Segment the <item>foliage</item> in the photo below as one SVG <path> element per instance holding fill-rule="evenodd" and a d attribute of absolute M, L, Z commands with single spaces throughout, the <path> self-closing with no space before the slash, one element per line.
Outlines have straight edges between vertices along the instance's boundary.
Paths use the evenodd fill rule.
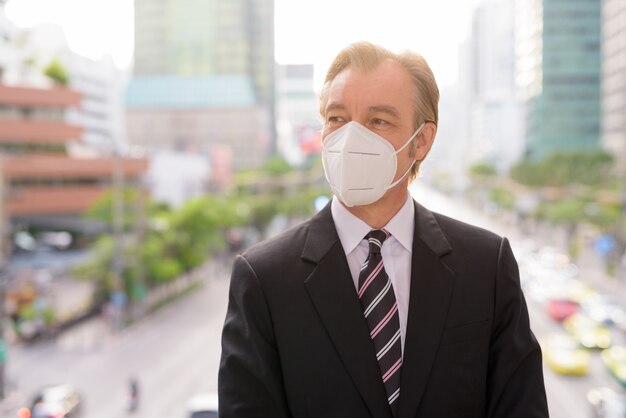
<path fill-rule="evenodd" d="M 484 177 L 493 177 L 497 175 L 497 171 L 494 166 L 490 164 L 485 162 L 480 162 L 482 163 L 477 163 L 471 166 L 469 170 L 470 175 Z"/>
<path fill-rule="evenodd" d="M 189 270 L 203 262 L 211 251 L 220 250 L 225 246 L 223 236 L 226 229 L 241 225 L 246 221 L 238 212 L 233 210 L 233 206 L 237 206 L 235 200 L 227 198 L 209 196 L 205 196 L 189 201 L 176 211 L 172 213 L 170 220 L 170 227 L 173 232 L 167 242 L 169 251 L 181 262 L 184 270 Z"/>
<path fill-rule="evenodd" d="M 105 193 L 97 200 L 95 204 L 86 211 L 85 216 L 90 219 L 98 220 L 113 228 L 114 218 L 114 212 L 113 208 L 114 202 L 114 191 L 112 190 Z M 133 209 L 136 207 L 138 195 L 138 190 L 131 188 L 124 188 L 121 194 L 122 198 L 123 218 L 123 230 L 127 231 L 131 229 L 135 220 L 135 215 Z"/>
<path fill-rule="evenodd" d="M 537 162 L 525 160 L 512 167 L 510 173 L 513 179 L 522 184 L 532 186 L 555 186 L 559 187 L 573 184 L 596 185 L 604 183 L 610 180 L 614 162 L 612 154 L 602 151 L 589 152 L 585 151 L 564 152 L 554 153 Z"/>
<path fill-rule="evenodd" d="M 174 209 L 146 201 L 146 228 L 141 237 L 132 234 L 137 215 L 134 210 L 138 195 L 136 189 L 123 190 L 125 243 L 122 250 L 124 262 L 122 277 L 116 278 L 111 273 L 113 262 L 115 241 L 111 236 L 101 236 L 93 247 L 92 257 L 75 269 L 74 273 L 79 277 L 95 281 L 97 290 L 96 301 L 108 300 L 113 289 L 121 283 L 127 295 L 133 299 L 145 289 L 174 279 L 204 262 L 214 254 L 226 249 L 228 232 L 245 227 L 254 227 L 262 234 L 278 214 L 291 218 L 311 215 L 314 210 L 314 200 L 322 194 L 327 194 L 327 189 L 312 186 L 308 173 L 294 172 L 282 159 L 272 159 L 263 167 L 238 177 L 237 193 L 232 195 L 208 195 L 188 201 L 178 208 Z M 113 217 L 113 196 L 108 192 L 87 212 L 87 216 L 112 225 Z"/>
<path fill-rule="evenodd" d="M 114 240 L 112 236 L 107 235 L 103 235 L 94 243 L 91 253 L 91 257 L 87 260 L 77 265 L 73 269 L 73 276 L 80 280 L 86 280 L 94 282 L 95 286 L 95 293 L 94 298 L 97 302 L 102 301 L 107 299 L 110 291 L 113 289 L 114 279 L 111 272 L 111 267 L 114 251 Z"/>
<path fill-rule="evenodd" d="M 312 163 L 306 168 L 295 171 L 281 158 L 272 158 L 260 169 L 246 172 L 237 176 L 235 189 L 239 201 L 247 213 L 248 224 L 252 226 L 263 235 L 272 220 L 279 215 L 292 219 L 310 215 L 314 212 L 314 200 L 321 195 L 328 195 L 328 187 L 317 187 L 317 181 L 323 178 L 321 164 Z"/>
<path fill-rule="evenodd" d="M 127 239 L 123 249 L 124 266 L 121 279 L 127 294 L 133 295 L 138 285 L 149 287 L 172 280 L 204 262 L 212 252 L 222 249 L 225 244 L 223 237 L 225 229 L 243 224 L 246 220 L 242 215 L 242 210 L 232 210 L 239 207 L 238 202 L 231 198 L 207 196 L 191 200 L 176 210 L 171 210 L 165 206 L 150 204 L 148 228 L 141 243 Z M 91 259 L 74 268 L 75 275 L 81 278 L 92 280 L 96 283 L 98 300 L 106 300 L 119 280 L 110 273 L 114 255 L 114 238 L 107 235 L 99 238 L 93 248 Z M 89 212 L 90 216 L 111 222 L 112 213 L 111 194 L 100 200 Z M 125 190 L 124 197 L 126 202 L 131 202 L 137 196 L 134 190 Z M 135 220 L 128 211 L 125 215 L 125 226 L 128 231 Z M 138 264 L 145 270 L 145 282 L 140 276 Z"/>
<path fill-rule="evenodd" d="M 265 183 L 281 179 L 293 171 L 292 167 L 283 157 L 275 156 L 268 159 L 260 168 L 239 171 L 235 176 L 235 182 L 237 186 L 253 187 Z"/>
<path fill-rule="evenodd" d="M 44 70 L 44 75 L 52 79 L 55 84 L 62 86 L 66 86 L 69 82 L 69 78 L 68 73 L 65 67 L 58 59 L 53 59 Z"/>
<path fill-rule="evenodd" d="M 585 217 L 584 209 L 586 204 L 584 200 L 576 198 L 570 198 L 553 202 L 544 202 L 540 203 L 536 211 L 536 215 L 539 219 L 543 219 L 555 224 L 576 224 L 582 221 Z"/>
<path fill-rule="evenodd" d="M 503 208 L 510 209 L 514 207 L 516 198 L 514 193 L 509 190 L 499 187 L 495 187 L 489 191 L 489 199 L 495 203 L 499 206 Z"/>
<path fill-rule="evenodd" d="M 274 156 L 267 160 L 267 162 L 262 166 L 261 171 L 271 176 L 280 176 L 288 173 L 292 171 L 291 165 L 283 158 L 278 156 Z"/>
<path fill-rule="evenodd" d="M 608 230 L 614 227 L 619 221 L 621 213 L 619 204 L 615 202 L 603 203 L 599 203 L 595 201 L 589 201 L 585 206 L 584 210 L 587 220 L 605 230 Z"/>

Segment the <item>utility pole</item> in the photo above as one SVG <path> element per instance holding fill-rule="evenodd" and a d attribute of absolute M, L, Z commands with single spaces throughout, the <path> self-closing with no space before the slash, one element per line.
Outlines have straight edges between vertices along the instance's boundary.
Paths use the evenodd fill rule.
<path fill-rule="evenodd" d="M 115 145 L 113 158 L 112 187 L 112 216 L 114 244 L 112 266 L 113 286 L 110 303 L 112 304 L 114 316 L 113 321 L 113 326 L 115 331 L 120 330 L 124 324 L 125 318 L 124 314 L 127 303 L 127 296 L 123 278 L 124 266 L 124 176 L 122 156 L 120 154 L 120 150 Z"/>
<path fill-rule="evenodd" d="M 6 288 L 8 280 L 7 252 L 7 238 L 8 236 L 5 205 L 5 186 L 4 163 L 3 157 L 0 153 L 0 400 L 5 399 L 6 387 L 6 370 L 7 346 L 5 337 L 6 305 Z"/>
<path fill-rule="evenodd" d="M 137 253 L 135 256 L 136 280 L 133 287 L 133 301 L 135 302 L 133 308 L 133 320 L 136 320 L 145 314 L 145 300 L 146 295 L 145 268 L 140 251 L 145 238 L 146 222 L 146 205 L 144 191 L 144 180 L 140 175 L 136 181 L 135 222 L 135 246 Z"/>

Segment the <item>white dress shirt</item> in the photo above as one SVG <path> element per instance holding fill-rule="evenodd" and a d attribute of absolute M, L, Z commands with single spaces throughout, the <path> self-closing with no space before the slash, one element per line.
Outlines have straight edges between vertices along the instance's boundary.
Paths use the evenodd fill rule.
<path fill-rule="evenodd" d="M 414 204 L 410 195 L 401 209 L 384 227 L 391 235 L 383 244 L 381 252 L 385 269 L 392 283 L 398 306 L 401 335 L 402 353 L 404 351 L 410 292 L 412 250 L 414 226 Z M 355 287 L 358 291 L 359 272 L 369 253 L 369 243 L 363 237 L 373 229 L 367 224 L 352 214 L 334 196 L 331 205 L 332 217 L 347 259 Z"/>

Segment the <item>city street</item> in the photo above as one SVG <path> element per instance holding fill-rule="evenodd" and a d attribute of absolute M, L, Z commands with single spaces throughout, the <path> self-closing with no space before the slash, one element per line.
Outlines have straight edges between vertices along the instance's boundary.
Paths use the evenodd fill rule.
<path fill-rule="evenodd" d="M 551 418 L 586 418 L 591 417 L 591 407 L 587 400 L 587 393 L 592 389 L 600 387 L 609 387 L 619 392 L 622 390 L 618 383 L 609 374 L 602 363 L 598 352 L 592 352 L 589 374 L 585 376 L 569 376 L 559 375 L 544 365 L 544 375 Z M 461 199 L 452 199 L 425 187 L 419 186 L 417 181 L 411 190 L 414 198 L 432 210 L 436 211 L 466 222 L 486 228 L 509 238 L 514 248 L 524 240 L 538 237 L 530 237 L 522 235 L 519 231 L 512 227 L 489 218 L 484 214 L 461 203 Z M 563 327 L 548 316 L 543 305 L 533 302 L 526 294 L 533 331 L 540 342 L 551 333 L 558 332 L 564 333 Z M 592 279 L 601 274 L 592 275 L 585 266 L 579 266 L 581 271 L 585 273 L 585 279 L 591 282 L 596 289 L 608 293 L 624 293 L 623 286 L 614 286 L 607 288 L 607 283 Z M 526 273 L 523 269 L 519 272 L 523 279 Z M 624 344 L 623 340 L 617 339 L 618 343 Z M 547 245 L 551 243 L 544 243 L 538 242 L 538 244 Z"/>
<path fill-rule="evenodd" d="M 68 331 L 55 340 L 30 346 L 11 346 L 8 361 L 8 378 L 15 388 L 9 398 L 16 406 L 28 404 L 37 389 L 45 385 L 62 382 L 70 383 L 80 390 L 84 398 L 84 418 L 115 418 L 129 415 L 125 410 L 128 378 L 135 375 L 141 383 L 141 406 L 132 416 L 139 418 L 184 418 L 186 402 L 196 393 L 216 391 L 221 329 L 226 309 L 228 280 L 226 271 L 207 273 L 206 284 L 198 290 L 174 302 L 137 324 L 117 334 L 112 334 L 98 318 Z M 606 371 L 600 360 L 598 352 L 592 352 L 592 368 L 587 376 L 571 378 L 558 375 L 546 368 L 545 375 L 552 418 L 590 418 L 590 407 L 585 397 L 591 388 L 606 386 L 619 390 L 619 386 Z M 491 229 L 512 238 L 513 246 L 519 237 L 515 232 L 486 219 L 483 215 L 422 187 L 415 187 L 412 192 L 416 198 L 430 208 Z M 547 316 L 543 307 L 529 301 L 533 328 L 539 340 L 550 333 L 558 330 L 562 327 Z M 16 417 L 14 409 L 2 417 Z"/>
<path fill-rule="evenodd" d="M 126 416 L 127 384 L 129 376 L 136 376 L 140 380 L 141 406 L 132 416 L 139 418 L 184 418 L 186 403 L 195 393 L 216 391 L 220 347 L 219 340 L 226 307 L 228 281 L 223 277 L 210 277 L 201 289 L 167 306 L 139 324 L 112 336 L 100 321 L 92 321 L 69 331 L 53 342 L 29 346 L 12 347 L 9 356 L 8 378 L 16 382 L 19 393 L 16 402 L 28 403 L 35 391 L 42 386 L 57 383 L 70 383 L 80 390 L 84 398 L 83 418 L 113 418 Z M 6 417 L 16 417 L 14 412 Z"/>

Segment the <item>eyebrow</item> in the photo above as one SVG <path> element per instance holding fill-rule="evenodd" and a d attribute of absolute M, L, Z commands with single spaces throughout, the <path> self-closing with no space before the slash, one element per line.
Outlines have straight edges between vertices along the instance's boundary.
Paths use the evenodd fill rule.
<path fill-rule="evenodd" d="M 326 112 L 336 110 L 345 110 L 345 106 L 341 104 L 332 102 L 327 105 L 325 110 Z"/>
<path fill-rule="evenodd" d="M 401 117 L 399 112 L 395 107 L 387 105 L 376 105 L 378 106 L 373 106 L 369 107 L 369 111 L 372 112 L 376 112 L 385 113 L 397 118 Z"/>
<path fill-rule="evenodd" d="M 369 112 L 374 112 L 385 113 L 397 118 L 399 118 L 400 114 L 398 110 L 394 107 L 389 105 L 375 105 L 368 108 Z M 338 103 L 329 103 L 325 110 L 327 111 L 340 110 L 344 110 L 346 109 L 345 105 Z"/>

